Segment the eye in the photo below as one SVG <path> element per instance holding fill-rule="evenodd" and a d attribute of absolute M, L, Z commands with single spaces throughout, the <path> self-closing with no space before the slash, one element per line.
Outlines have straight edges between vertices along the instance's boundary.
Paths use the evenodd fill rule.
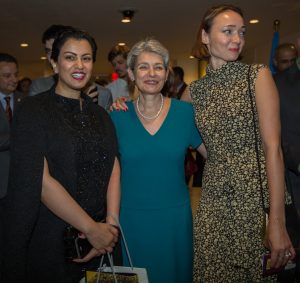
<path fill-rule="evenodd" d="M 87 63 L 92 61 L 92 57 L 90 56 L 86 56 L 82 58 L 83 61 Z"/>
<path fill-rule="evenodd" d="M 232 33 L 233 32 L 229 29 L 225 29 L 224 31 L 223 29 L 223 33 L 227 35 L 231 35 Z"/>
<path fill-rule="evenodd" d="M 149 66 L 148 68 L 148 65 L 144 64 L 140 64 L 138 67 L 138 70 L 144 70 L 142 71 L 147 70 L 148 70 Z"/>
<path fill-rule="evenodd" d="M 164 69 L 163 65 L 157 65 L 153 68 L 157 71 L 163 71 Z"/>
<path fill-rule="evenodd" d="M 76 56 L 74 55 L 69 54 L 71 55 L 66 55 L 65 58 L 67 61 L 75 61 L 76 60 Z"/>
<path fill-rule="evenodd" d="M 246 33 L 246 31 L 244 30 L 240 31 L 239 33 L 241 37 L 245 37 Z"/>

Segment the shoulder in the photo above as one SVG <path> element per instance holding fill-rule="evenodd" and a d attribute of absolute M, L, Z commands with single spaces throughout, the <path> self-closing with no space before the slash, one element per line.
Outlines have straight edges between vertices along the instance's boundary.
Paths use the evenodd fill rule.
<path fill-rule="evenodd" d="M 121 79 L 116 79 L 118 80 L 113 81 L 106 86 L 106 87 L 110 89 L 111 88 L 123 86 L 126 86 L 127 84 L 125 80 Z"/>
<path fill-rule="evenodd" d="M 127 101 L 126 104 L 128 108 L 129 109 L 125 112 L 121 110 L 120 111 L 114 110 L 110 112 L 110 115 L 114 122 L 120 121 L 118 122 L 123 122 L 128 119 L 129 116 L 132 115 L 133 112 L 135 112 L 134 106 L 132 101 Z"/>
<path fill-rule="evenodd" d="M 171 107 L 176 111 L 176 115 L 179 117 L 186 116 L 194 115 L 193 108 L 192 104 L 188 102 L 175 99 L 172 98 L 171 101 L 172 105 Z"/>
<path fill-rule="evenodd" d="M 36 95 L 36 94 L 44 92 L 48 90 L 54 85 L 55 81 L 54 76 L 50 76 L 50 77 L 39 78 L 32 81 L 32 83 L 30 89 L 30 94 L 28 95 Z"/>

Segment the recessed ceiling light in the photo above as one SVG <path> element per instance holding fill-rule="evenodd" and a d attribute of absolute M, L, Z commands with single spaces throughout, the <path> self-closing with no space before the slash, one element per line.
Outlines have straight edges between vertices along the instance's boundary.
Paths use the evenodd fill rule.
<path fill-rule="evenodd" d="M 48 59 L 44 56 L 40 57 L 41 60 L 45 60 Z"/>
<path fill-rule="evenodd" d="M 127 45 L 123 42 L 118 43 L 119 46 L 123 46 Z"/>
<path fill-rule="evenodd" d="M 20 46 L 23 47 L 28 47 L 30 45 L 26 43 L 21 43 Z"/>
<path fill-rule="evenodd" d="M 194 59 L 195 57 L 191 55 L 189 57 L 190 59 Z"/>
<path fill-rule="evenodd" d="M 257 19 L 252 19 L 248 22 L 251 24 L 254 24 L 259 23 L 259 20 Z"/>
<path fill-rule="evenodd" d="M 135 12 L 135 11 L 131 9 L 126 9 L 128 10 L 124 10 L 120 12 L 123 14 L 123 17 L 121 21 L 123 23 L 130 23 L 132 20 L 134 16 Z"/>

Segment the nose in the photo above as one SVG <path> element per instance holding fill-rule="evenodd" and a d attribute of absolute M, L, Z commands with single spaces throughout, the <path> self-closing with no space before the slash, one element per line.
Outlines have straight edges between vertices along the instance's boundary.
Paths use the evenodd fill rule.
<path fill-rule="evenodd" d="M 76 63 L 76 64 L 79 69 L 82 69 L 83 67 L 83 63 L 81 59 L 79 58 Z"/>
<path fill-rule="evenodd" d="M 16 75 L 12 75 L 11 78 L 11 79 L 13 83 L 17 83 L 18 81 L 18 77 Z"/>
<path fill-rule="evenodd" d="M 155 75 L 155 71 L 153 67 L 150 67 L 149 70 L 149 74 L 150 76 L 154 76 Z"/>
<path fill-rule="evenodd" d="M 232 39 L 232 41 L 236 43 L 240 43 L 241 41 L 241 37 L 239 33 L 234 33 Z"/>

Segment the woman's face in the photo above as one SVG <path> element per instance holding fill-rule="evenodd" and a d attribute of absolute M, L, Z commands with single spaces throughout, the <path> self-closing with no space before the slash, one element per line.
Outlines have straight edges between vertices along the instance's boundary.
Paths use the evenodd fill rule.
<path fill-rule="evenodd" d="M 129 70 L 130 77 L 134 79 L 137 87 L 141 93 L 148 94 L 156 94 L 160 93 L 164 85 L 167 78 L 168 72 L 165 68 L 163 58 L 159 55 L 155 53 L 151 52 L 143 52 L 137 57 L 135 65 L 134 71 Z"/>
<path fill-rule="evenodd" d="M 225 63 L 229 61 L 233 61 L 237 60 L 242 50 L 245 43 L 245 27 L 243 18 L 237 13 L 232 11 L 228 10 L 216 16 L 213 21 L 210 31 L 207 34 L 203 29 L 202 34 L 202 40 L 204 44 L 206 44 L 208 49 L 211 56 L 211 63 L 214 69 L 221 67 Z"/>
<path fill-rule="evenodd" d="M 78 91 L 82 89 L 88 82 L 91 76 L 92 72 L 93 64 L 92 49 L 88 41 L 84 39 L 79 40 L 71 38 L 69 38 L 62 47 L 59 54 L 58 59 L 56 63 L 52 61 L 53 67 L 56 73 L 58 73 L 59 78 L 57 86 L 62 93 L 70 91 Z"/>

